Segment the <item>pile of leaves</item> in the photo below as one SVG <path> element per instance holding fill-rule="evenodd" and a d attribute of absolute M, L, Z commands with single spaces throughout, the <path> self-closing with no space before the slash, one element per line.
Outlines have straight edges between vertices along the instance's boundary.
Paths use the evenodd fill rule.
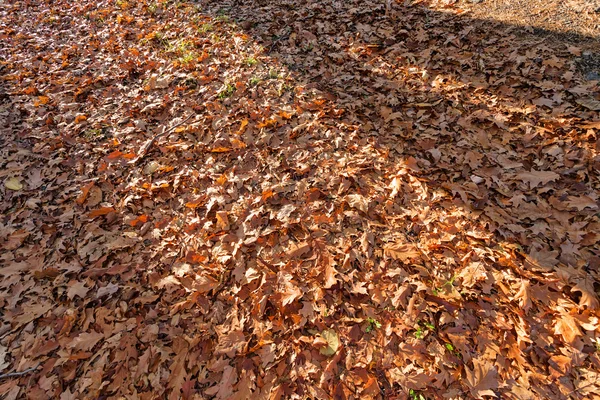
<path fill-rule="evenodd" d="M 520 32 L 512 27 L 428 8 L 427 4 L 395 4 L 386 12 L 385 1 L 334 0 L 228 1 L 16 0 L 0 2 L 0 395 L 7 399 L 151 398 L 189 399 L 512 398 L 517 399 L 592 398 L 600 395 L 599 317 L 600 217 L 599 209 L 600 129 L 598 81 L 586 81 L 576 69 L 582 48 Z"/>

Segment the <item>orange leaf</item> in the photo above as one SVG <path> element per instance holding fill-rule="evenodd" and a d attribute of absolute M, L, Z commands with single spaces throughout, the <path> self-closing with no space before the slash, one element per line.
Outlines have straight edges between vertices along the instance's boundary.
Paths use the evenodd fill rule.
<path fill-rule="evenodd" d="M 245 130 L 245 129 L 248 124 L 248 120 L 247 119 L 243 119 L 241 123 L 239 128 L 237 132 L 237 135 L 241 135 Z"/>
<path fill-rule="evenodd" d="M 134 227 L 135 225 L 146 223 L 148 220 L 148 216 L 144 214 L 140 216 L 129 222 L 130 226 Z"/>
<path fill-rule="evenodd" d="M 293 114 L 282 110 L 279 112 L 279 115 L 284 119 L 291 119 Z"/>
<path fill-rule="evenodd" d="M 38 93 L 38 92 L 37 88 L 31 86 L 23 90 L 23 93 L 27 95 L 32 95 Z"/>
<path fill-rule="evenodd" d="M 330 217 L 324 214 L 315 214 L 317 215 L 313 215 L 313 219 L 316 224 L 329 223 L 333 222 L 333 217 Z"/>
<path fill-rule="evenodd" d="M 186 207 L 193 209 L 194 209 L 203 205 L 205 201 L 205 197 L 201 197 L 191 202 L 186 203 Z"/>
<path fill-rule="evenodd" d="M 197 264 L 201 263 L 207 259 L 207 257 L 197 253 L 193 251 L 190 251 L 186 256 L 186 261 L 190 263 Z"/>
<path fill-rule="evenodd" d="M 90 218 L 94 218 L 99 216 L 103 216 L 115 211 L 116 210 L 112 207 L 101 207 L 101 208 L 90 211 L 89 216 Z"/>
<path fill-rule="evenodd" d="M 87 116 L 83 115 L 78 115 L 75 119 L 75 123 L 79 123 L 83 122 L 87 120 Z"/>
<path fill-rule="evenodd" d="M 232 150 L 231 148 L 224 147 L 220 146 L 222 147 L 216 147 L 212 149 L 209 150 L 209 152 L 214 153 L 221 153 L 228 152 Z"/>
<path fill-rule="evenodd" d="M 275 119 L 268 119 L 265 121 L 257 124 L 258 129 L 259 128 L 268 127 L 273 126 L 277 124 L 277 120 Z"/>
<path fill-rule="evenodd" d="M 222 186 L 223 185 L 228 181 L 227 176 L 224 174 L 222 174 L 216 181 L 216 183 Z"/>
<path fill-rule="evenodd" d="M 247 146 L 243 141 L 233 138 L 234 139 L 230 139 L 230 141 L 232 144 L 234 148 L 238 149 L 247 147 Z"/>
<path fill-rule="evenodd" d="M 261 197 L 263 202 L 274 195 L 274 191 L 269 189 L 263 192 Z"/>
<path fill-rule="evenodd" d="M 80 205 L 82 205 L 85 201 L 86 200 L 90 190 L 94 185 L 94 183 L 92 182 L 90 182 L 81 189 L 82 191 L 81 195 L 77 198 L 76 202 Z"/>
<path fill-rule="evenodd" d="M 49 103 L 50 99 L 48 96 L 38 96 L 38 102 L 36 103 L 40 104 L 45 105 Z"/>
<path fill-rule="evenodd" d="M 107 155 L 106 158 L 108 160 L 116 160 L 120 158 L 123 154 L 121 151 L 116 150 Z"/>

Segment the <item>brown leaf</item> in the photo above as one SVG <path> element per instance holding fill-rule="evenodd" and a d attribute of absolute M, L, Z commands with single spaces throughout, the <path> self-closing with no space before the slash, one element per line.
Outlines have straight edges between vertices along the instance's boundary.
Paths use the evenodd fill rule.
<path fill-rule="evenodd" d="M 571 345 L 574 345 L 581 333 L 576 321 L 572 316 L 567 313 L 561 313 L 555 320 L 554 333 L 562 336 L 567 343 Z"/>
<path fill-rule="evenodd" d="M 587 97 L 587 98 L 576 99 L 576 103 L 583 106 L 584 107 L 593 111 L 600 111 L 600 101 L 597 100 L 591 97 Z"/>
<path fill-rule="evenodd" d="M 215 349 L 215 354 L 217 355 L 238 352 L 244 347 L 245 343 L 245 339 L 244 332 L 240 330 L 233 330 L 227 332 L 219 333 L 219 338 L 218 343 Z"/>
<path fill-rule="evenodd" d="M 528 172 L 522 172 L 516 175 L 517 178 L 529 184 L 529 186 L 531 189 L 535 188 L 541 184 L 545 184 L 549 182 L 554 181 L 560 178 L 560 175 L 554 172 L 550 171 L 539 171 L 533 170 Z"/>
<path fill-rule="evenodd" d="M 473 369 L 465 368 L 466 376 L 466 382 L 471 394 L 477 399 L 483 399 L 483 396 L 489 396 L 496 397 L 494 390 L 499 388 L 498 375 L 496 367 L 491 362 L 484 360 L 473 359 Z"/>
<path fill-rule="evenodd" d="M 103 334 L 95 332 L 85 332 L 80 334 L 71 341 L 67 346 L 68 348 L 85 351 L 90 351 L 100 340 L 104 338 Z"/>
<path fill-rule="evenodd" d="M 408 243 L 398 243 L 394 244 L 389 244 L 383 247 L 386 254 L 394 259 L 404 262 L 411 260 L 420 256 L 420 252 L 415 245 Z"/>
<path fill-rule="evenodd" d="M 594 280 L 587 278 L 580 278 L 575 281 L 575 284 L 571 290 L 571 291 L 576 292 L 581 292 L 581 297 L 579 303 L 580 306 L 585 306 L 592 310 L 596 310 L 600 305 L 594 284 Z"/>
<path fill-rule="evenodd" d="M 586 208 L 594 209 L 598 209 L 597 201 L 588 196 L 582 195 L 584 196 L 568 196 L 567 206 L 575 208 L 580 211 Z"/>

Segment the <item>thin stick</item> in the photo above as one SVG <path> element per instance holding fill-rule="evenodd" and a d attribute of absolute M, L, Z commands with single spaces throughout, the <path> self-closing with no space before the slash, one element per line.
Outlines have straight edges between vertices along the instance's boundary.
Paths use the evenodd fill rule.
<path fill-rule="evenodd" d="M 149 149 L 157 139 L 171 132 L 176 128 L 182 125 L 191 119 L 195 114 L 191 114 L 187 118 L 161 133 L 155 135 L 143 145 L 137 157 L 130 162 L 130 164 L 136 164 L 144 158 L 147 153 Z"/>
<path fill-rule="evenodd" d="M 38 367 L 41 365 L 39 364 L 34 367 L 25 370 L 20 372 L 13 372 L 4 374 L 0 374 L 0 380 L 2 379 L 23 376 L 38 369 Z"/>

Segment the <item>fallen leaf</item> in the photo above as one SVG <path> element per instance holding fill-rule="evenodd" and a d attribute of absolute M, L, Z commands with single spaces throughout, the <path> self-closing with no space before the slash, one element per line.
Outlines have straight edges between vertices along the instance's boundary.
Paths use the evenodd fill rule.
<path fill-rule="evenodd" d="M 320 353 L 326 356 L 331 356 L 335 354 L 338 350 L 340 346 L 339 337 L 336 331 L 332 329 L 326 329 L 321 332 L 321 337 L 326 341 L 327 345 L 319 349 Z"/>
<path fill-rule="evenodd" d="M 116 210 L 112 207 L 101 207 L 101 208 L 90 211 L 88 215 L 90 218 L 94 218 L 99 216 L 103 216 L 115 211 Z"/>
<path fill-rule="evenodd" d="M 8 189 L 16 191 L 23 189 L 23 186 L 19 178 L 15 177 L 14 177 L 7 179 L 5 182 L 5 187 Z"/>
<path fill-rule="evenodd" d="M 560 178 L 560 175 L 554 172 L 550 171 L 539 171 L 533 170 L 528 172 L 523 172 L 516 175 L 517 178 L 529 184 L 529 186 L 531 189 L 535 188 L 541 184 L 545 184 L 549 182 L 554 181 Z"/>
<path fill-rule="evenodd" d="M 488 396 L 497 397 L 495 391 L 499 386 L 497 368 L 490 362 L 485 360 L 473 359 L 473 369 L 465 368 L 466 376 L 466 382 L 470 390 L 471 395 L 477 399 L 483 399 L 483 396 Z"/>
<path fill-rule="evenodd" d="M 413 244 L 407 243 L 396 243 L 384 246 L 384 252 L 388 255 L 394 259 L 404 262 L 411 260 L 420 256 L 421 254 L 419 250 Z"/>
<path fill-rule="evenodd" d="M 574 345 L 579 336 L 581 336 L 581 332 L 575 320 L 572 316 L 567 313 L 562 313 L 555 318 L 554 333 L 563 337 L 567 344 Z"/>
<path fill-rule="evenodd" d="M 591 97 L 586 97 L 588 98 L 584 98 L 578 99 L 577 98 L 576 103 L 584 107 L 593 111 L 600 111 L 600 101 L 597 100 Z"/>
<path fill-rule="evenodd" d="M 369 200 L 363 196 L 358 194 L 350 194 L 346 196 L 346 200 L 350 206 L 359 210 L 363 212 L 368 212 L 369 204 Z"/>

